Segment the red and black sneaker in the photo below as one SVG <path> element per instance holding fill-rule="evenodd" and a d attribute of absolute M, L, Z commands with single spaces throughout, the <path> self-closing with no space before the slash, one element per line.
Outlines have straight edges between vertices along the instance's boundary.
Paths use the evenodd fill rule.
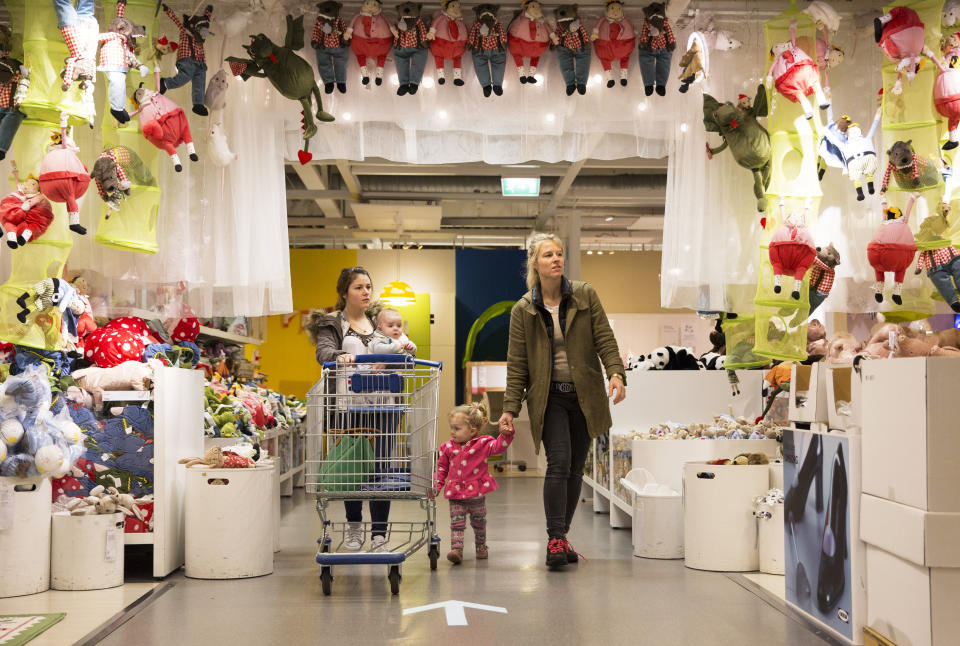
<path fill-rule="evenodd" d="M 566 558 L 568 563 L 577 563 L 581 555 L 575 550 L 567 539 L 563 538 L 564 545 L 566 554 Z"/>
<path fill-rule="evenodd" d="M 553 570 L 560 569 L 566 566 L 568 559 L 566 549 L 567 542 L 562 538 L 550 538 L 547 545 L 546 562 L 547 567 Z"/>

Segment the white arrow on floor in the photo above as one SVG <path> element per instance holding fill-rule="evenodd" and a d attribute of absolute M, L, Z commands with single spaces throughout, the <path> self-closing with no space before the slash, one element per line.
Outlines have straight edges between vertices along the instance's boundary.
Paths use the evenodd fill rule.
<path fill-rule="evenodd" d="M 448 626 L 464 626 L 468 625 L 464 609 L 469 608 L 500 613 L 507 614 L 506 608 L 453 600 L 441 602 L 403 610 L 404 615 L 412 614 L 444 608 Z"/>

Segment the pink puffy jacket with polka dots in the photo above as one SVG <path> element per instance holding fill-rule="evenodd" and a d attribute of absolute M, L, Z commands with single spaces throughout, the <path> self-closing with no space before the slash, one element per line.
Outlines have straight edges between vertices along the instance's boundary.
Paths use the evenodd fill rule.
<path fill-rule="evenodd" d="M 514 434 L 506 435 L 502 434 L 495 438 L 487 435 L 479 436 L 462 445 L 450 440 L 440 446 L 436 477 L 437 487 L 443 490 L 445 498 L 459 500 L 482 496 L 495 490 L 499 487 L 488 471 L 487 459 L 491 456 L 503 453 L 512 441 Z"/>

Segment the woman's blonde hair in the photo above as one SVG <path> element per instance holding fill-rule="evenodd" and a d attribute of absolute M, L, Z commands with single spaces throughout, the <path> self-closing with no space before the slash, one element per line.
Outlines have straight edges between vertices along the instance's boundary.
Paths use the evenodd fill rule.
<path fill-rule="evenodd" d="M 539 276 L 536 267 L 536 262 L 538 258 L 542 244 L 548 240 L 556 244 L 563 253 L 564 245 L 561 239 L 553 233 L 535 233 L 529 238 L 527 246 L 527 263 L 526 282 L 529 289 L 533 289 L 539 282 Z"/>
<path fill-rule="evenodd" d="M 469 425 L 473 430 L 478 430 L 486 424 L 488 419 L 488 411 L 486 405 L 481 402 L 474 402 L 457 406 L 450 411 L 448 418 L 452 420 L 455 415 L 463 415 Z"/>

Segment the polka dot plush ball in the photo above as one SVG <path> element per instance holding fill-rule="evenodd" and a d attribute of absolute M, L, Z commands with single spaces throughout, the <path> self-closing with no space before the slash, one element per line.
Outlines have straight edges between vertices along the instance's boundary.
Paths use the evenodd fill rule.
<path fill-rule="evenodd" d="M 174 328 L 170 333 L 171 339 L 174 344 L 185 341 L 193 343 L 195 342 L 200 331 L 200 327 L 199 320 L 195 317 L 186 317 L 179 320 Z"/>
<path fill-rule="evenodd" d="M 145 346 L 142 337 L 129 329 L 105 327 L 90 333 L 85 340 L 85 358 L 101 368 L 114 367 L 126 361 L 142 361 Z"/>
<path fill-rule="evenodd" d="M 145 345 L 157 342 L 144 319 L 137 317 L 127 316 L 114 319 L 107 324 L 104 328 L 129 332 L 140 338 L 141 342 Z"/>

